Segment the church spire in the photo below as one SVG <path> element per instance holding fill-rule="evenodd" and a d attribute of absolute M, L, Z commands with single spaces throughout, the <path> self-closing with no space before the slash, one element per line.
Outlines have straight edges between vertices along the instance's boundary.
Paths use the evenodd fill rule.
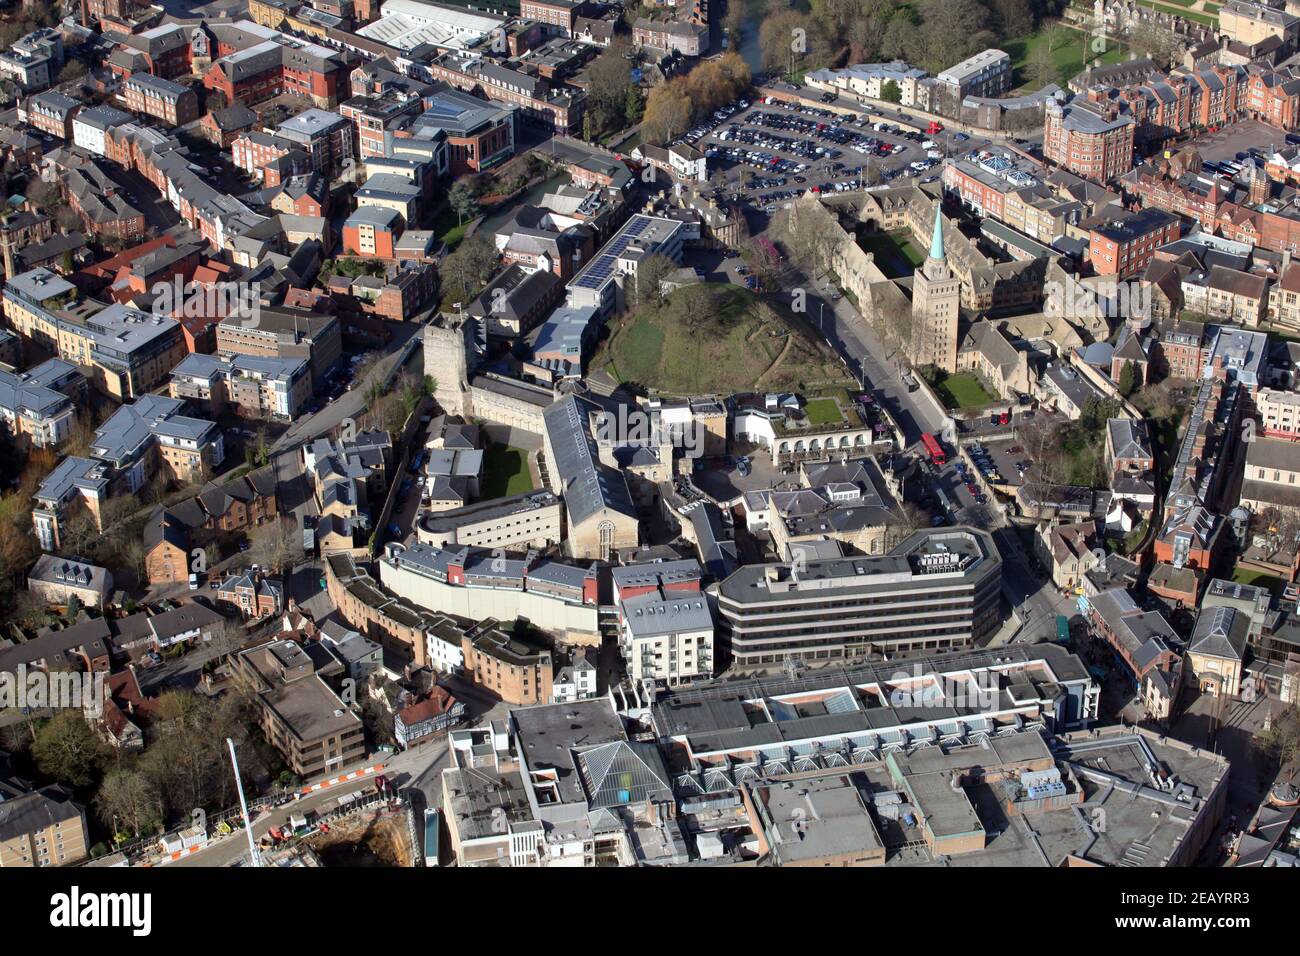
<path fill-rule="evenodd" d="M 936 201 L 935 219 L 929 256 L 931 260 L 943 261 L 945 257 L 942 229 L 942 218 L 941 203 Z"/>

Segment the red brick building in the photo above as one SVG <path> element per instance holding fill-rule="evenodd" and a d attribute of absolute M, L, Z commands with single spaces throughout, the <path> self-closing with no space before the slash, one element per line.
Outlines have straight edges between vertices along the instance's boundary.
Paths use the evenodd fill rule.
<path fill-rule="evenodd" d="M 146 73 L 134 73 L 123 84 L 123 99 L 127 108 L 133 112 L 151 117 L 169 126 L 185 125 L 198 118 L 199 112 L 198 99 L 194 91 L 178 83 Z"/>
<path fill-rule="evenodd" d="M 1045 107 L 1044 130 L 1044 157 L 1080 176 L 1100 182 L 1107 182 L 1120 176 L 1133 167 L 1134 136 L 1136 124 L 1133 118 L 1114 105 L 1096 103 L 1076 97 L 1065 105 L 1049 99 Z"/>
<path fill-rule="evenodd" d="M 340 89 L 346 88 L 348 64 L 342 55 L 328 48 L 281 36 L 222 56 L 212 63 L 202 79 L 204 87 L 221 98 L 227 106 L 237 102 L 249 106 L 288 92 L 301 95 L 322 109 L 331 109 L 338 105 Z"/>
<path fill-rule="evenodd" d="M 1096 274 L 1128 278 L 1143 272 L 1152 260 L 1156 248 L 1178 238 L 1181 232 L 1180 220 L 1174 214 L 1158 209 L 1144 209 L 1140 211 L 1118 215 L 1104 214 L 1085 221 L 1080 226 L 1088 229 L 1089 237 L 1088 258 Z"/>

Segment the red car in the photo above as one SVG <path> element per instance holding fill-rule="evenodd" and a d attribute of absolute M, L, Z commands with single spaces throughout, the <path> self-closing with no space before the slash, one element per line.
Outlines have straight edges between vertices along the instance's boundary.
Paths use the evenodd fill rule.
<path fill-rule="evenodd" d="M 1004 426 L 1009 424 L 1011 420 L 1011 415 L 1007 412 L 1003 412 L 999 417 L 999 424 Z"/>

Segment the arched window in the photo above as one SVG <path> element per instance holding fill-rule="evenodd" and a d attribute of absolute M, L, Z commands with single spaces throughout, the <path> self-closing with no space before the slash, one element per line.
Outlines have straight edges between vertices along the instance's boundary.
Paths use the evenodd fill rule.
<path fill-rule="evenodd" d="M 615 528 L 613 523 L 608 520 L 603 520 L 598 526 L 598 537 L 600 557 L 601 560 L 609 560 L 613 547 Z"/>

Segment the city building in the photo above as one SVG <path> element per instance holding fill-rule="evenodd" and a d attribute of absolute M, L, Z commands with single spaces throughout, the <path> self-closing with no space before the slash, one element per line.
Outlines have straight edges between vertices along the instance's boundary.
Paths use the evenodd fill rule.
<path fill-rule="evenodd" d="M 27 575 L 27 589 L 49 604 L 68 606 L 74 598 L 84 607 L 103 608 L 113 587 L 113 576 L 109 570 L 74 558 L 65 558 L 49 554 L 42 554 Z"/>
<path fill-rule="evenodd" d="M 326 682 L 310 656 L 299 644 L 289 640 L 273 640 L 239 651 L 231 658 L 234 678 L 256 695 L 261 728 L 270 743 L 282 754 L 292 772 L 305 780 L 361 759 L 365 753 L 364 730 L 361 720 Z"/>
<path fill-rule="evenodd" d="M 1050 99 L 1045 106 L 1043 155 L 1049 160 L 1080 176 L 1099 182 L 1107 182 L 1120 176 L 1133 167 L 1135 122 L 1132 117 L 1076 96 L 1066 104 Z"/>
<path fill-rule="evenodd" d="M 899 544 L 888 556 L 807 560 L 800 569 L 789 563 L 743 566 L 709 590 L 716 595 L 719 641 L 738 667 L 778 664 L 790 659 L 808 661 L 842 660 L 876 654 L 953 650 L 969 647 L 998 625 L 1002 562 L 987 533 L 971 529 L 956 528 L 917 532 Z"/>
<path fill-rule="evenodd" d="M 146 73 L 134 73 L 123 83 L 122 100 L 128 110 L 158 120 L 168 126 L 186 125 L 199 117 L 199 105 L 197 95 L 192 89 L 176 82 Z"/>

